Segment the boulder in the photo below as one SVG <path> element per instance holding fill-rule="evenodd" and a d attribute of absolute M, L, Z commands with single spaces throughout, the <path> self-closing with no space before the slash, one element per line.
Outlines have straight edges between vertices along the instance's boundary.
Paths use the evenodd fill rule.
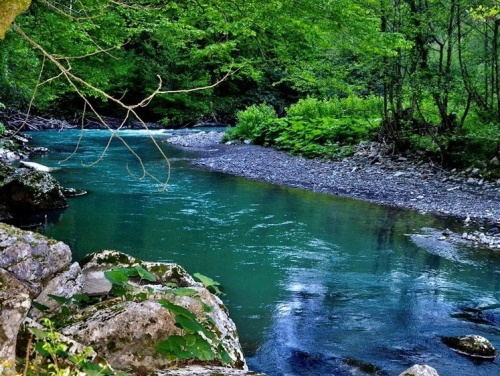
<path fill-rule="evenodd" d="M 70 264 L 72 257 L 70 248 L 62 242 L 51 240 L 39 234 L 27 231 L 24 231 L 8 225 L 0 223 L 0 268 L 4 269 L 10 273 L 23 283 L 29 288 L 31 297 L 39 295 L 46 283 L 58 273 L 67 268 Z"/>
<path fill-rule="evenodd" d="M 105 251 L 85 258 L 82 262 L 83 285 L 81 291 L 90 295 L 102 295 L 104 299 L 111 291 L 112 286 L 104 276 L 104 272 L 115 266 L 129 269 L 139 266 L 153 275 L 155 282 L 141 280 L 140 278 L 130 279 L 127 283 L 127 300 L 114 298 L 88 307 L 71 316 L 68 324 L 61 329 L 61 333 L 79 342 L 93 347 L 96 352 L 110 361 L 112 367 L 123 370 L 132 369 L 136 375 L 148 375 L 159 369 L 196 363 L 224 366 L 246 370 L 247 366 L 239 343 L 235 325 L 229 317 L 226 309 L 221 300 L 192 278 L 177 264 L 148 263 L 116 251 Z M 155 349 L 159 343 L 174 337 L 180 341 L 189 338 L 197 346 L 215 354 L 214 359 L 206 359 L 187 356 L 162 355 Z M 183 318 L 186 312 L 191 319 L 184 323 Z"/>
<path fill-rule="evenodd" d="M 29 169 L 20 168 L 13 173 L 7 176 L 0 185 L 0 198 L 5 205 L 10 208 L 11 214 L 31 212 L 42 210 L 59 209 L 67 208 L 67 202 L 60 185 L 50 174 Z"/>
<path fill-rule="evenodd" d="M 437 372 L 434 368 L 427 365 L 415 365 L 402 372 L 399 376 L 439 376 Z"/>
<path fill-rule="evenodd" d="M 485 338 L 481 336 L 475 335 L 465 335 L 467 336 L 449 337 L 443 337 L 442 341 L 452 349 L 462 354 L 467 355 L 472 357 L 492 359 L 496 358 L 498 354 L 494 346 Z"/>

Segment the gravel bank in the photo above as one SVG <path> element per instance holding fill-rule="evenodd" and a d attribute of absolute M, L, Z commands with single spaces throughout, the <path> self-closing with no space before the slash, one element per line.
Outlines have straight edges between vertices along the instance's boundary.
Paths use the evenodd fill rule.
<path fill-rule="evenodd" d="M 428 163 L 416 163 L 400 157 L 392 155 L 375 144 L 367 144 L 359 148 L 355 156 L 341 161 L 330 161 L 290 156 L 285 152 L 253 145 L 219 145 L 222 133 L 204 132 L 185 136 L 172 137 L 169 142 L 187 147 L 208 148 L 212 150 L 194 161 L 195 164 L 216 171 L 258 180 L 347 197 L 360 199 L 376 203 L 461 218 L 475 220 L 480 223 L 500 224 L 500 182 L 489 183 L 482 180 L 478 171 L 459 173 L 443 170 Z"/>

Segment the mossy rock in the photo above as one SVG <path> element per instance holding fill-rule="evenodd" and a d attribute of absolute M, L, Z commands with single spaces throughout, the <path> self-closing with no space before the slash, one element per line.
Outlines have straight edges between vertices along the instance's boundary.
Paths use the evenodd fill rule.
<path fill-rule="evenodd" d="M 7 206 L 12 214 L 17 214 L 34 212 L 42 210 L 61 209 L 67 207 L 67 201 L 60 185 L 50 174 L 26 169 L 18 169 L 12 174 L 8 176 L 3 180 L 3 184 L 0 188 L 0 198 L 6 207 Z"/>

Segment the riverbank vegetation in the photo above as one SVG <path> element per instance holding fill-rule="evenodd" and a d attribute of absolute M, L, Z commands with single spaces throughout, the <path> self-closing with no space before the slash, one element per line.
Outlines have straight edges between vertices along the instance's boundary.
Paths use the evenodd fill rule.
<path fill-rule="evenodd" d="M 350 154 L 353 144 L 363 140 L 376 140 L 394 145 L 395 151 L 420 153 L 445 166 L 476 167 L 489 170 L 490 178 L 500 178 L 498 155 L 500 148 L 500 13 L 495 1 L 452 0 L 447 2 L 411 0 L 401 1 L 273 1 L 173 1 L 166 3 L 153 0 L 143 0 L 132 3 L 110 1 L 82 0 L 67 6 L 48 0 L 34 0 L 0 42 L 0 100 L 10 108 L 77 120 L 85 110 L 78 89 L 101 114 L 124 117 L 127 111 L 109 98 L 118 98 L 125 104 L 138 103 L 149 97 L 136 111 L 142 118 L 171 127 L 190 125 L 201 122 L 238 124 L 227 136 L 285 149 L 310 157 L 337 157 Z M 47 56 L 51 56 L 81 80 L 73 88 Z M 203 91 L 174 93 L 165 91 L 188 90 L 197 87 L 210 87 Z M 27 42 L 26 35 L 46 51 L 46 56 Z M 163 92 L 150 97 L 158 87 L 160 78 Z"/>

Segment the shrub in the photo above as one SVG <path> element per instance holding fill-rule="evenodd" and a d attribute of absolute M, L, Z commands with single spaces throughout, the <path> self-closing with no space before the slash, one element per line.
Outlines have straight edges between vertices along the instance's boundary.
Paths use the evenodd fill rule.
<path fill-rule="evenodd" d="M 327 100 L 320 100 L 310 97 L 300 100 L 286 109 L 287 117 L 302 117 L 303 119 L 310 120 L 324 117 L 337 118 L 347 117 L 370 118 L 374 117 L 376 118 L 380 117 L 382 105 L 382 99 L 379 97 L 371 96 L 364 98 L 354 96 L 350 96 L 346 98 L 335 98 Z"/>
<path fill-rule="evenodd" d="M 274 109 L 266 104 L 264 103 L 258 106 L 252 105 L 245 110 L 237 112 L 237 122 L 236 127 L 228 130 L 227 133 L 226 139 L 236 139 L 243 140 L 248 139 L 253 141 L 257 136 L 261 134 L 263 127 L 265 127 L 268 122 L 276 118 L 276 113 Z"/>
<path fill-rule="evenodd" d="M 373 139 L 377 134 L 380 123 L 380 98 L 375 97 L 361 98 L 353 96 L 341 99 L 321 100 L 308 97 L 287 108 L 287 117 L 278 119 L 273 109 L 263 104 L 259 106 L 252 106 L 238 113 L 238 122 L 236 128 L 229 130 L 226 135 L 225 139 L 250 139 L 253 143 L 270 146 L 289 151 L 294 154 L 310 157 L 335 158 L 347 156 L 353 152 L 352 145 L 364 140 Z"/>

